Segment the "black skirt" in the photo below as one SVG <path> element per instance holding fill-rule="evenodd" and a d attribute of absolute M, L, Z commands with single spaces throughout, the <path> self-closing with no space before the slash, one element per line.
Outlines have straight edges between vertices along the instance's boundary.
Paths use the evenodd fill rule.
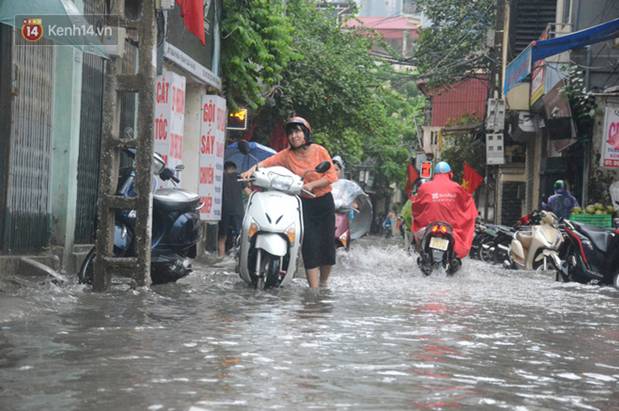
<path fill-rule="evenodd" d="M 325 195 L 317 198 L 302 198 L 304 231 L 304 235 L 302 247 L 302 252 L 305 269 L 315 268 L 328 265 L 335 265 L 335 243 L 334 239 L 335 231 L 335 210 L 333 197 L 330 192 Z"/>

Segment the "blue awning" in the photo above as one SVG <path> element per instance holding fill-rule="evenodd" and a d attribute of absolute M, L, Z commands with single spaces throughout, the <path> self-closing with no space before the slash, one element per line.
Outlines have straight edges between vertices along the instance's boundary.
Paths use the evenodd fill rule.
<path fill-rule="evenodd" d="M 564 52 L 565 51 L 608 40 L 619 36 L 619 18 L 582 30 L 563 36 L 550 39 L 532 42 L 532 64 L 541 59 Z"/>
<path fill-rule="evenodd" d="M 506 68 L 506 73 L 504 83 L 504 92 L 505 94 L 517 84 L 530 75 L 532 68 L 536 61 L 573 49 L 619 37 L 619 18 L 576 32 L 563 36 L 545 40 L 534 41 L 514 59 L 510 62 Z"/>

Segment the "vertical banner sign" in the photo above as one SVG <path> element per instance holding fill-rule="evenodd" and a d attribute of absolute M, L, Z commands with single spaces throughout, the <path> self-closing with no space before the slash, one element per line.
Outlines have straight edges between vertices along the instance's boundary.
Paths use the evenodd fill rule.
<path fill-rule="evenodd" d="M 173 168 L 182 162 L 185 98 L 185 92 L 186 82 L 185 77 L 176 74 L 170 71 L 166 71 L 163 75 L 158 76 L 156 84 L 156 97 L 154 126 L 155 132 L 154 151 L 162 155 L 168 167 Z"/>
<path fill-rule="evenodd" d="M 199 194 L 204 205 L 200 211 L 201 220 L 217 221 L 221 219 L 223 162 L 225 147 L 225 133 L 227 121 L 226 100 L 218 95 L 204 95 L 202 99 L 202 113 L 200 133 L 200 162 L 199 185 Z"/>
<path fill-rule="evenodd" d="M 606 107 L 605 112 L 604 129 L 602 138 L 601 155 L 601 166 L 608 168 L 619 168 L 619 107 Z"/>

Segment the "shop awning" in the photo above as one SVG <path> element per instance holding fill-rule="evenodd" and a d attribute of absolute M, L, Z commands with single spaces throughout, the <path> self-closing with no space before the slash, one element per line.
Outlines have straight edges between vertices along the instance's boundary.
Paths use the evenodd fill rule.
<path fill-rule="evenodd" d="M 0 0 L 0 23 L 8 25 L 20 30 L 22 22 L 21 20 L 16 22 L 16 16 L 26 16 L 30 18 L 40 18 L 45 22 L 47 16 L 62 16 L 66 17 L 66 21 L 78 26 L 90 26 L 79 10 L 71 0 Z M 91 36 L 87 37 L 87 41 L 82 37 L 80 42 L 73 37 L 65 36 L 67 37 L 56 37 L 52 40 L 55 44 L 73 46 L 85 52 L 97 55 L 101 57 L 108 57 L 101 43 L 95 37 Z"/>
<path fill-rule="evenodd" d="M 530 74 L 532 67 L 536 61 L 573 49 L 619 37 L 619 18 L 576 32 L 563 36 L 545 40 L 534 41 L 518 56 L 509 63 L 506 69 L 506 73 L 504 87 L 504 93 L 506 93 Z"/>

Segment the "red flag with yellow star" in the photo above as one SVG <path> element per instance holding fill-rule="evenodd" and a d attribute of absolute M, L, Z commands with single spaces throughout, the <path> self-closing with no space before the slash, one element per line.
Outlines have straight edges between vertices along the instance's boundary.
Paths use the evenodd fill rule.
<path fill-rule="evenodd" d="M 464 189 L 470 193 L 474 193 L 479 186 L 483 183 L 483 177 L 472 167 L 468 163 L 464 162 L 464 169 L 462 185 Z"/>

